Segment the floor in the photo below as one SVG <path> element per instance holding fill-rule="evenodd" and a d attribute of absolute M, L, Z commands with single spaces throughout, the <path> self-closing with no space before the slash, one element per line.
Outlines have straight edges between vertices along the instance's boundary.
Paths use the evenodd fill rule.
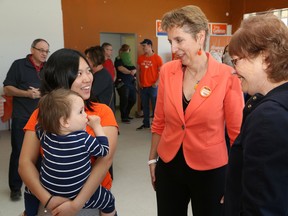
<path fill-rule="evenodd" d="M 115 157 L 113 166 L 114 170 L 114 178 L 112 192 L 116 199 L 116 206 L 119 216 L 157 216 L 155 194 L 150 183 L 150 177 L 147 163 L 150 146 L 151 135 L 149 130 L 141 131 L 134 130 L 141 125 L 143 119 L 135 118 L 128 124 L 119 123 L 120 131 L 118 146 Z M 0 156 L 0 216 L 18 216 L 24 210 L 23 200 L 15 202 L 10 201 L 9 195 L 8 178 L 8 174 L 9 158 L 11 150 L 10 145 L 10 131 L 0 131 L 0 143 L 1 147 Z M 192 215 L 190 211 L 188 215 Z"/>

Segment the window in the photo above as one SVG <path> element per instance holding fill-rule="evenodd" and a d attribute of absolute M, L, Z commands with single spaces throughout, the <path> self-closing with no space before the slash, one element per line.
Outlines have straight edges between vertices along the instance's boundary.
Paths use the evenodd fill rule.
<path fill-rule="evenodd" d="M 244 19 L 248 18 L 248 17 L 257 15 L 271 12 L 272 13 L 278 17 L 284 22 L 287 27 L 288 25 L 288 8 L 282 8 L 284 9 L 279 9 L 270 11 L 262 12 L 256 12 L 252 13 L 244 14 Z"/>

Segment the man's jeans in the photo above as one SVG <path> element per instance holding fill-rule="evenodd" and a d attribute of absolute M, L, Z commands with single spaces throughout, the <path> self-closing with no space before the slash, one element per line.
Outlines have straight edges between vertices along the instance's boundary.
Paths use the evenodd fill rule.
<path fill-rule="evenodd" d="M 121 120 L 129 119 L 129 115 L 132 108 L 135 105 L 136 101 L 136 90 L 134 85 L 133 84 L 129 85 L 124 84 L 123 86 L 117 89 L 120 99 L 120 104 Z"/>
<path fill-rule="evenodd" d="M 158 87 L 155 87 L 155 88 L 151 86 L 152 87 L 143 87 L 141 90 L 141 99 L 143 110 L 144 117 L 143 121 L 143 125 L 146 127 L 150 127 L 150 102 L 151 100 L 152 110 L 152 116 L 154 116 L 154 111 L 156 103 L 157 93 Z"/>

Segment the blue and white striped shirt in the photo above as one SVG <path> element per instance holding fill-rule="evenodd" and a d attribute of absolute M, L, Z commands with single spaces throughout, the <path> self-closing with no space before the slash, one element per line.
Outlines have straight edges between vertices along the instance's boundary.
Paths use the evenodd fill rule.
<path fill-rule="evenodd" d="M 83 131 L 78 131 L 62 136 L 50 133 L 45 133 L 42 131 L 37 131 L 37 135 L 41 142 L 44 153 L 40 173 L 41 184 L 52 194 L 66 197 L 71 199 L 75 198 L 80 191 L 90 174 L 91 170 L 90 156 L 106 156 L 109 152 L 108 138 L 104 136 L 97 136 L 96 138 Z"/>

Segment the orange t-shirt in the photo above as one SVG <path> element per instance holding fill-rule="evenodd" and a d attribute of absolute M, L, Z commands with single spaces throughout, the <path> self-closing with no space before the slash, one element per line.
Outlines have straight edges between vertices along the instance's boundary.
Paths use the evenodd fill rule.
<path fill-rule="evenodd" d="M 140 82 L 143 87 L 150 87 L 158 80 L 160 67 L 163 65 L 163 61 L 162 61 L 161 57 L 156 54 L 151 55 L 153 56 L 149 56 L 143 55 L 139 56 L 138 59 L 137 64 L 139 65 L 140 69 Z"/>
<path fill-rule="evenodd" d="M 110 108 L 107 105 L 98 103 L 92 103 L 92 105 L 93 111 L 87 110 L 86 108 L 85 112 L 89 115 L 98 115 L 101 119 L 101 124 L 103 127 L 108 126 L 113 126 L 118 127 L 114 114 Z M 24 128 L 24 131 L 28 130 L 33 131 L 35 131 L 35 127 L 37 123 L 38 113 L 39 109 L 36 109 L 32 114 L 30 118 Z M 110 190 L 112 185 L 112 179 L 110 174 L 109 171 L 101 184 L 104 187 Z M 95 136 L 93 129 L 89 126 L 87 126 L 86 129 L 87 133 L 88 133 L 93 136 Z M 90 161 L 93 161 L 93 157 L 92 160 Z"/>

